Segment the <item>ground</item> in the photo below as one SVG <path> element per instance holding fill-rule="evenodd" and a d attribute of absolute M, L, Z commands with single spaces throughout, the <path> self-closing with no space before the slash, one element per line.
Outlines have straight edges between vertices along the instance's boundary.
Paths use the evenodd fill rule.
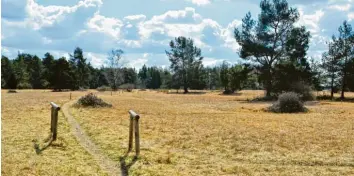
<path fill-rule="evenodd" d="M 123 169 L 127 170 L 129 175 L 354 175 L 354 102 L 336 102 L 324 101 L 307 103 L 310 112 L 295 114 L 276 114 L 263 111 L 271 103 L 252 103 L 245 101 L 263 94 L 259 91 L 242 91 L 238 94 L 227 96 L 222 95 L 218 92 L 209 92 L 198 94 L 179 94 L 154 91 L 139 91 L 119 93 L 103 92 L 98 92 L 90 90 L 106 101 L 112 104 L 113 108 L 84 108 L 70 107 L 70 112 L 91 139 L 109 159 L 115 162 Z M 37 143 L 42 146 L 43 140 L 49 135 L 49 102 L 53 101 L 61 105 L 69 101 L 69 92 L 55 93 L 47 91 L 20 91 L 14 95 L 2 90 L 2 175 L 106 175 L 93 158 L 75 139 L 63 114 L 59 113 L 59 140 L 37 155 L 33 146 Z M 140 156 L 137 161 L 133 160 L 134 151 L 124 158 L 128 144 L 129 109 L 132 109 L 141 115 L 140 123 L 141 149 Z M 76 99 L 88 92 L 72 92 L 72 98 Z M 353 97 L 353 93 L 346 94 Z"/>

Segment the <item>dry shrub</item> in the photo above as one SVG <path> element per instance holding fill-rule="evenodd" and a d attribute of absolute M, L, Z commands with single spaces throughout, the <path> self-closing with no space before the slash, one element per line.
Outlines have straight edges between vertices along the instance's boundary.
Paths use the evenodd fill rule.
<path fill-rule="evenodd" d="M 17 91 L 12 89 L 8 90 L 8 93 L 17 93 Z"/>
<path fill-rule="evenodd" d="M 121 89 L 124 89 L 128 92 L 132 92 L 132 91 L 135 87 L 135 85 L 133 84 L 131 84 L 127 83 L 129 84 L 124 84 L 118 87 Z"/>
<path fill-rule="evenodd" d="M 112 107 L 112 105 L 105 102 L 100 98 L 99 98 L 95 95 L 92 93 L 90 93 L 80 98 L 77 102 L 78 105 L 86 107 Z"/>
<path fill-rule="evenodd" d="M 113 90 L 108 86 L 101 86 L 96 89 L 96 90 L 100 92 L 109 91 Z"/>
<path fill-rule="evenodd" d="M 306 110 L 306 109 L 303 104 L 303 103 L 300 99 L 299 95 L 297 93 L 291 92 L 287 92 L 280 95 L 277 102 L 276 102 L 271 106 L 269 108 L 270 111 L 278 113 L 288 113 L 305 112 Z"/>

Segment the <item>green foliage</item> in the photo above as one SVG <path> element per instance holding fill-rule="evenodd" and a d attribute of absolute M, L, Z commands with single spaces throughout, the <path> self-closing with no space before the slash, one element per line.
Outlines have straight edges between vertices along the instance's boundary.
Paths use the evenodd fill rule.
<path fill-rule="evenodd" d="M 83 57 L 83 52 L 81 48 L 77 47 L 74 51 L 73 55 L 70 55 L 70 63 L 72 71 L 73 87 L 73 89 L 77 89 L 80 87 L 89 87 L 89 80 L 90 72 L 88 65 L 86 62 L 87 59 Z"/>
<path fill-rule="evenodd" d="M 220 74 L 220 78 L 222 85 L 224 88 L 224 94 L 231 94 L 235 92 L 236 90 L 240 90 L 246 85 L 249 74 L 253 69 L 247 64 L 242 64 L 244 65 L 237 64 L 231 67 L 229 67 L 228 63 L 224 61 L 222 65 L 221 64 Z"/>
<path fill-rule="evenodd" d="M 221 83 L 224 88 L 225 91 L 229 89 L 229 64 L 225 61 L 224 60 L 221 66 L 220 73 L 220 79 Z"/>
<path fill-rule="evenodd" d="M 280 95 L 277 102 L 276 102 L 271 106 L 269 107 L 269 111 L 279 113 L 288 113 L 305 112 L 306 110 L 306 108 L 304 106 L 297 93 L 291 92 L 287 92 Z"/>
<path fill-rule="evenodd" d="M 137 74 L 134 68 L 129 68 L 125 67 L 123 68 L 122 69 L 123 80 L 123 84 L 136 84 L 137 80 L 138 76 L 137 78 Z"/>
<path fill-rule="evenodd" d="M 171 63 L 170 68 L 172 69 L 174 76 L 172 77 L 174 82 L 176 82 L 182 86 L 184 90 L 184 93 L 188 93 L 188 88 L 190 88 L 193 79 L 198 79 L 193 76 L 200 76 L 196 74 L 193 74 L 197 71 L 195 69 L 199 68 L 202 63 L 201 50 L 195 46 L 193 40 L 190 38 L 186 39 L 188 38 L 182 36 L 175 38 L 175 41 L 171 40 L 170 45 L 170 51 L 165 51 Z M 176 86 L 178 85 L 173 85 Z"/>
<path fill-rule="evenodd" d="M 349 80 L 354 80 L 353 76 L 354 72 L 353 66 L 354 48 L 353 49 L 354 41 L 354 33 L 350 24 L 347 23 L 345 20 L 338 30 L 339 32 L 339 37 L 332 36 L 332 41 L 328 45 L 328 52 L 323 53 L 323 58 L 322 56 L 324 70 L 327 72 L 326 77 L 330 80 L 331 94 L 333 100 L 333 94 L 337 85 L 340 85 L 341 93 L 341 98 L 344 99 L 344 92 L 350 83 Z"/>
<path fill-rule="evenodd" d="M 99 98 L 95 95 L 92 93 L 90 93 L 80 98 L 77 102 L 78 105 L 85 107 L 112 107 L 112 105 L 105 102 L 100 98 Z"/>
<path fill-rule="evenodd" d="M 1 61 L 1 74 L 2 88 L 8 88 L 15 89 L 17 86 L 17 82 L 13 68 L 13 64 L 12 63 L 6 56 L 2 56 Z"/>
<path fill-rule="evenodd" d="M 255 62 L 259 65 L 258 69 L 260 72 L 260 76 L 266 90 L 267 96 L 270 96 L 273 91 L 273 87 L 274 87 L 272 79 L 274 74 L 274 65 L 280 60 L 286 58 L 291 60 L 300 59 L 304 57 L 308 48 L 309 34 L 303 26 L 298 28 L 293 25 L 299 20 L 299 14 L 296 8 L 289 7 L 287 1 L 274 1 L 262 0 L 260 4 L 261 12 L 258 17 L 258 21 L 253 20 L 250 13 L 246 14 L 242 21 L 242 25 L 241 29 L 235 29 L 234 34 L 236 40 L 241 47 L 239 54 L 241 58 Z"/>
<path fill-rule="evenodd" d="M 313 91 L 310 86 L 303 82 L 296 82 L 295 84 L 294 82 L 290 89 L 293 92 L 297 93 L 299 97 L 302 101 L 310 101 L 315 99 L 315 97 L 312 92 Z"/>
<path fill-rule="evenodd" d="M 74 80 L 72 76 L 72 71 L 69 62 L 63 57 L 59 59 L 54 61 L 54 64 L 52 68 L 53 69 L 51 74 L 53 77 L 52 83 L 51 83 L 54 90 L 56 91 L 60 91 L 63 89 L 73 88 L 75 87 L 74 84 L 75 84 Z"/>

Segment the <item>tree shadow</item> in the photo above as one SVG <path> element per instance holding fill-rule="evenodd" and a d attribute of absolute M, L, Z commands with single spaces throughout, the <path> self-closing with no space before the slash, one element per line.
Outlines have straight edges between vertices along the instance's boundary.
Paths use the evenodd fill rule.
<path fill-rule="evenodd" d="M 243 94 L 239 92 L 238 92 L 227 94 L 225 94 L 221 92 L 220 94 L 219 92 L 219 95 L 224 96 L 239 96 Z"/>
<path fill-rule="evenodd" d="M 167 94 L 174 94 L 189 95 L 193 95 L 194 94 L 195 95 L 206 94 L 206 92 L 192 92 L 184 93 L 183 91 L 181 92 L 167 92 Z"/>
<path fill-rule="evenodd" d="M 342 99 L 339 97 L 335 97 L 332 99 L 330 95 L 320 95 L 315 97 L 317 98 L 315 99 L 320 100 L 326 100 L 336 102 L 350 102 L 354 103 L 354 99 L 353 97 L 349 97 Z"/>
<path fill-rule="evenodd" d="M 131 167 L 132 166 L 137 162 L 138 158 L 138 156 L 134 156 L 132 160 L 128 163 L 126 163 L 126 160 L 128 156 L 129 152 L 127 152 L 124 156 L 120 157 L 120 164 L 121 168 L 122 176 L 128 176 L 129 174 L 129 170 Z"/>

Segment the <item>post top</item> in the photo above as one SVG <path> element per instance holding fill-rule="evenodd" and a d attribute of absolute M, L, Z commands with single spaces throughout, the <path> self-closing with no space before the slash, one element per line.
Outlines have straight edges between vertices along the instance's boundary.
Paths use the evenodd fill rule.
<path fill-rule="evenodd" d="M 56 109 L 56 110 L 60 110 L 60 107 L 53 102 L 49 103 L 52 104 L 50 105 Z"/>
<path fill-rule="evenodd" d="M 140 117 L 137 113 L 132 110 L 130 110 L 128 111 L 131 117 L 138 118 Z"/>

